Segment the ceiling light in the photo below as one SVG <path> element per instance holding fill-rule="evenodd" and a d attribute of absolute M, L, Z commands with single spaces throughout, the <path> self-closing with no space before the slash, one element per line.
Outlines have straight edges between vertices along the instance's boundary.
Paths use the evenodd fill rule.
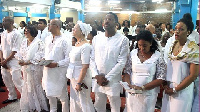
<path fill-rule="evenodd" d="M 101 3 L 101 1 L 97 0 L 90 0 L 89 3 L 89 5 L 96 5 Z"/>
<path fill-rule="evenodd" d="M 119 1 L 108 1 L 108 4 L 119 4 L 121 2 Z"/>
<path fill-rule="evenodd" d="M 160 13 L 167 12 L 169 11 L 166 9 L 157 9 L 154 11 L 159 13 L 160 11 Z"/>
<path fill-rule="evenodd" d="M 152 2 L 159 2 L 159 3 L 163 1 L 164 0 L 152 0 Z"/>

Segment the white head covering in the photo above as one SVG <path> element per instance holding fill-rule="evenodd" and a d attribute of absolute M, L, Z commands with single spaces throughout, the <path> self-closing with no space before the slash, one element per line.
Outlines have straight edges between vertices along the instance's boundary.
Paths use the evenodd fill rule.
<path fill-rule="evenodd" d="M 16 23 L 15 23 L 12 25 L 16 27 L 16 30 L 18 28 L 18 24 Z"/>
<path fill-rule="evenodd" d="M 86 38 L 87 36 L 90 32 L 91 30 L 92 32 L 92 26 L 91 28 L 90 24 L 83 23 L 82 21 L 77 21 L 78 26 L 79 25 L 82 32 L 85 36 Z"/>

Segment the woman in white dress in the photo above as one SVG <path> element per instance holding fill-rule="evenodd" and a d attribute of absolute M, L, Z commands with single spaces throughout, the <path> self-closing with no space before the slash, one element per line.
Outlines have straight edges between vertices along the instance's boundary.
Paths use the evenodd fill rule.
<path fill-rule="evenodd" d="M 24 84 L 22 90 L 21 98 L 20 103 L 20 107 L 22 112 L 31 112 L 35 111 L 35 110 L 39 112 L 43 110 L 49 111 L 48 110 L 46 99 L 44 92 L 42 88 L 41 82 L 42 74 L 43 67 L 37 64 L 44 56 L 44 43 L 40 40 L 36 38 L 35 38 L 37 34 L 38 31 L 37 30 L 34 26 L 29 26 L 25 28 L 25 34 L 26 38 L 22 43 L 20 49 L 20 50 L 15 56 L 19 61 L 19 63 L 22 67 L 23 76 L 24 80 Z"/>
<path fill-rule="evenodd" d="M 23 21 L 21 21 L 19 25 L 20 27 L 19 26 L 18 30 L 23 36 L 24 38 L 24 32 L 26 25 L 27 24 Z"/>
<path fill-rule="evenodd" d="M 122 28 L 120 29 L 121 33 L 125 35 L 123 31 L 123 30 L 126 26 L 129 30 L 129 31 L 128 35 L 132 35 L 133 29 L 134 28 L 130 25 L 130 21 L 126 20 L 124 20 L 122 24 Z"/>
<path fill-rule="evenodd" d="M 90 60 L 91 47 L 85 37 L 89 34 L 92 29 L 90 25 L 88 24 L 83 23 L 80 21 L 78 21 L 73 30 L 73 35 L 77 40 L 75 47 L 71 50 L 69 55 L 70 59 L 70 63 L 68 67 L 67 74 L 67 76 L 70 80 L 70 112 L 95 112 L 93 104 L 90 96 L 91 90 L 91 82 L 92 78 L 88 71 Z"/>
<path fill-rule="evenodd" d="M 133 94 L 129 93 L 126 95 L 128 95 L 126 99 L 126 107 L 125 112 L 154 112 L 160 85 L 164 82 L 165 78 L 166 70 L 166 64 L 161 56 L 161 54 L 158 50 L 158 45 L 156 41 L 154 40 L 150 31 L 144 30 L 146 31 L 142 31 L 137 35 L 137 39 L 136 49 L 132 50 L 130 54 L 129 58 L 125 67 L 125 73 L 124 78 L 131 88 L 138 90 L 142 90 L 142 94 Z"/>
<path fill-rule="evenodd" d="M 167 65 L 167 73 L 166 77 L 167 85 L 163 88 L 165 88 L 165 90 L 162 103 L 162 107 L 161 111 L 164 112 L 191 112 L 193 99 L 194 95 L 194 80 L 198 77 L 199 71 L 199 48 L 195 42 L 196 41 L 192 41 L 188 38 L 187 37 L 192 33 L 193 29 L 194 26 L 192 22 L 186 19 L 183 19 L 179 20 L 175 28 L 175 40 L 171 46 L 168 54 Z"/>

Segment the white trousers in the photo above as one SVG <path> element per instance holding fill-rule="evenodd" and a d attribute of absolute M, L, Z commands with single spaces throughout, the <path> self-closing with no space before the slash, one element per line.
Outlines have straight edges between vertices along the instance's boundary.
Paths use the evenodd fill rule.
<path fill-rule="evenodd" d="M 88 86 L 86 82 L 84 80 L 83 83 L 85 83 L 88 87 L 88 89 L 81 88 L 83 89 L 81 91 L 77 91 L 75 88 L 77 83 L 77 81 L 73 79 L 70 79 L 70 112 L 95 112 L 93 103 L 92 102 L 90 95 L 91 91 L 91 86 Z"/>
<path fill-rule="evenodd" d="M 62 93 L 60 97 L 56 97 L 48 96 L 47 97 L 49 100 L 50 108 L 50 112 L 57 112 L 57 98 L 60 99 L 62 106 L 62 112 L 69 112 L 69 105 L 68 100 L 69 102 L 68 98 L 69 99 L 68 97 L 67 86 L 64 86 L 62 92 Z"/>
<path fill-rule="evenodd" d="M 21 71 L 20 69 L 16 69 L 11 66 L 11 68 L 10 69 L 6 69 L 2 67 L 1 68 L 2 77 L 5 85 L 6 86 L 8 91 L 9 91 L 8 98 L 8 99 L 13 100 L 13 99 L 17 99 L 17 96 L 15 88 L 15 86 L 20 93 L 22 92 L 22 87 L 23 83 Z"/>
<path fill-rule="evenodd" d="M 96 92 L 95 95 L 95 102 L 94 106 L 97 112 L 106 112 L 106 108 L 107 98 L 108 97 L 110 104 L 111 108 L 111 112 L 120 112 L 121 101 L 120 96 L 110 96 L 100 92 Z"/>

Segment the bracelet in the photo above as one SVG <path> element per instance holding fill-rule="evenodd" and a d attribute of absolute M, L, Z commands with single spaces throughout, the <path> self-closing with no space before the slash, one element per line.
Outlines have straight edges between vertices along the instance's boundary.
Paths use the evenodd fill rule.
<path fill-rule="evenodd" d="M 141 90 L 145 90 L 144 84 L 141 88 L 143 89 Z"/>
<path fill-rule="evenodd" d="M 177 93 L 176 88 L 175 90 L 175 86 L 173 89 L 173 93 Z"/>
<path fill-rule="evenodd" d="M 78 83 L 76 84 L 81 85 L 83 83 Z"/>

